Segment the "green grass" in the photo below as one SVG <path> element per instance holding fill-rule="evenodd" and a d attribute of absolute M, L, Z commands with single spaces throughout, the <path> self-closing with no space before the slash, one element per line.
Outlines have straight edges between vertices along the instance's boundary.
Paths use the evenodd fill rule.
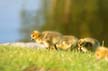
<path fill-rule="evenodd" d="M 49 51 L 44 49 L 28 48 L 24 48 L 8 46 L 0 46 L 0 71 L 43 71 L 41 70 L 46 71 L 108 71 L 108 62 L 107 62 L 103 60 L 101 60 L 97 61 L 95 58 L 94 53 L 84 53 L 73 51 L 72 52 L 66 51 Z"/>

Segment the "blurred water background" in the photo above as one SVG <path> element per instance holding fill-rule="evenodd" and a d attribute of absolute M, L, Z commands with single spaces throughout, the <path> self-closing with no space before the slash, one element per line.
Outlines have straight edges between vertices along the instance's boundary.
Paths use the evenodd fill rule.
<path fill-rule="evenodd" d="M 22 0 L 0 0 L 0 42 L 12 42 L 16 41 L 20 39 L 20 36 L 19 31 L 21 22 L 20 19 L 20 12 L 23 6 L 23 3 L 26 1 Z M 39 8 L 38 5 L 39 7 L 39 1 L 37 0 L 26 0 L 27 3 L 26 8 L 27 9 L 31 11 L 31 10 L 35 10 Z"/>

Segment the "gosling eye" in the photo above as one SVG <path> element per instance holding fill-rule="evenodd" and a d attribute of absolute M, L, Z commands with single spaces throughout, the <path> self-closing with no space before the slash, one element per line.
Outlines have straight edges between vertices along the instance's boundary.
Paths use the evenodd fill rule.
<path fill-rule="evenodd" d="M 34 35 L 31 36 L 34 37 Z"/>

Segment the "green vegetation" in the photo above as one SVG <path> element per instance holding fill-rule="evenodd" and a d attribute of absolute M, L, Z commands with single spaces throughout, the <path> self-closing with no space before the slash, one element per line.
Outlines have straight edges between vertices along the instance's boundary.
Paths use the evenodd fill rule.
<path fill-rule="evenodd" d="M 46 71 L 108 71 L 108 63 L 105 61 L 104 60 L 96 61 L 94 54 L 95 53 L 84 53 L 73 51 L 72 52 L 66 51 L 49 51 L 44 49 L 28 48 L 15 47 L 7 46 L 0 46 L 0 71 L 43 71 L 41 70 Z"/>

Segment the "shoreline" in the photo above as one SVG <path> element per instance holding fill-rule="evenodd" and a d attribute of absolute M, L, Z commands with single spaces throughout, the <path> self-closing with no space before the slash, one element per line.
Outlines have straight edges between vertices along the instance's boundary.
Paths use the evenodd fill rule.
<path fill-rule="evenodd" d="M 8 42 L 4 43 L 0 43 L 1 46 L 12 46 L 25 47 L 34 48 L 41 47 L 39 48 L 44 48 L 44 45 L 35 43 L 36 42 Z"/>

